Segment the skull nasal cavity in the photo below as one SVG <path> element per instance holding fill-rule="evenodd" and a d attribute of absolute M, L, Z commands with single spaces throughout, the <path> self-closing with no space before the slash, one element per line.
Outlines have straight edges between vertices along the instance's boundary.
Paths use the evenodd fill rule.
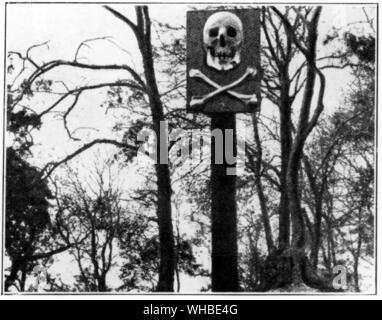
<path fill-rule="evenodd" d="M 226 43 L 224 35 L 220 35 L 220 36 L 219 40 L 220 44 L 221 47 L 225 47 Z"/>

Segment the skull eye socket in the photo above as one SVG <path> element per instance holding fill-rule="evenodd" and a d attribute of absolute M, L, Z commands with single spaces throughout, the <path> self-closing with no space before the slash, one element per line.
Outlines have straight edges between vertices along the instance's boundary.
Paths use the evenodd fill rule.
<path fill-rule="evenodd" d="M 209 37 L 217 37 L 218 35 L 219 28 L 213 28 L 209 30 Z"/>
<path fill-rule="evenodd" d="M 230 37 L 236 37 L 237 33 L 236 29 L 234 27 L 230 26 L 228 26 L 227 31 L 227 35 Z"/>

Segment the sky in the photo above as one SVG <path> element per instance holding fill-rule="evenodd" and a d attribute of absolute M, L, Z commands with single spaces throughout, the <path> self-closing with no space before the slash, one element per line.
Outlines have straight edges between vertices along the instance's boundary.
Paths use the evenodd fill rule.
<path fill-rule="evenodd" d="M 132 33 L 126 25 L 118 20 L 98 4 L 8 4 L 7 9 L 7 34 L 6 43 L 7 51 L 16 51 L 24 53 L 28 47 L 49 41 L 48 46 L 43 46 L 35 49 L 30 53 L 39 62 L 45 62 L 51 59 L 73 59 L 78 46 L 82 41 L 89 39 L 110 36 L 113 43 L 101 40 L 89 43 L 90 47 L 83 46 L 78 56 L 81 62 L 103 64 L 129 64 L 140 70 L 140 57 L 136 43 Z M 93 128 L 92 130 L 81 130 L 76 133 L 83 139 L 90 139 L 95 136 L 102 137 L 110 136 L 111 128 L 120 114 L 114 113 L 105 117 L 105 111 L 98 106 L 104 101 L 105 90 L 97 92 L 92 91 L 81 96 L 78 106 L 68 119 L 69 127 L 73 130 L 80 127 Z M 36 151 L 37 157 L 44 162 L 48 156 L 52 160 L 63 155 L 70 150 L 74 150 L 78 145 L 68 140 L 62 121 L 53 115 L 47 115 L 45 121 L 44 128 L 35 134 L 36 143 L 40 141 L 44 148 Z M 346 6 L 328 5 L 324 7 L 319 27 L 320 44 L 332 27 L 339 27 L 355 22 L 364 18 L 361 7 L 352 5 Z M 349 76 L 347 70 L 325 71 L 327 83 L 325 95 L 325 112 L 330 113 L 335 110 L 343 97 L 343 91 L 346 87 L 346 80 Z M 190 6 L 184 5 L 166 5 L 156 4 L 150 6 L 150 16 L 154 21 L 158 21 L 176 26 L 185 24 L 185 15 Z M 111 72 L 102 74 L 101 78 L 89 73 L 59 70 L 55 73 L 51 73 L 51 78 L 59 80 L 63 79 L 67 85 L 73 88 L 80 83 L 85 83 L 110 80 L 126 76 L 122 73 Z M 119 10 L 134 21 L 135 17 L 134 5 L 112 5 L 115 9 Z M 274 108 L 265 102 L 261 111 L 270 116 L 275 112 Z M 44 103 L 36 103 L 41 109 L 53 102 L 44 96 L 37 99 L 45 99 Z M 318 51 L 318 57 L 328 54 L 327 49 L 319 46 Z M 372 16 L 374 9 L 369 7 L 368 12 Z M 62 110 L 69 105 L 61 104 Z M 81 116 L 86 113 L 86 117 Z"/>
<path fill-rule="evenodd" d="M 24 53 L 30 46 L 48 41 L 48 45 L 34 49 L 31 54 L 39 62 L 46 62 L 52 59 L 73 59 L 78 46 L 83 40 L 110 36 L 113 42 L 103 41 L 94 41 L 87 47 L 83 47 L 79 54 L 80 61 L 88 63 L 107 64 L 129 64 L 140 68 L 140 57 L 136 43 L 130 30 L 125 24 L 118 20 L 98 4 L 7 4 L 7 25 L 6 50 Z M 46 116 L 42 129 L 34 134 L 35 143 L 33 163 L 41 167 L 48 161 L 60 159 L 79 146 L 95 137 L 114 138 L 111 128 L 120 116 L 118 112 L 105 115 L 105 110 L 99 107 L 105 96 L 105 90 L 82 95 L 78 105 L 70 117 L 69 127 L 73 129 L 80 127 L 93 128 L 80 130 L 75 133 L 84 140 L 78 144 L 69 140 L 60 119 L 54 114 Z M 364 19 L 364 14 L 360 5 L 325 5 L 319 27 L 319 44 L 333 27 L 343 27 Z M 335 110 L 343 99 L 343 91 L 349 78 L 348 70 L 336 71 L 326 71 L 327 88 L 325 95 L 325 111 L 328 115 Z M 153 4 L 149 6 L 151 19 L 175 26 L 185 25 L 186 12 L 191 7 L 184 4 Z M 90 73 L 76 73 L 60 70 L 52 75 L 52 79 L 64 79 L 68 86 L 75 87 L 80 82 L 84 83 L 111 80 L 126 76 L 122 73 L 102 73 L 101 77 Z M 113 5 L 112 7 L 134 20 L 135 12 L 133 5 Z M 136 186 L 142 183 L 134 172 L 128 172 L 125 187 Z M 41 109 L 53 101 L 41 96 L 36 98 L 36 106 Z M 186 280 L 184 290 L 193 291 L 202 284 Z M 261 111 L 268 115 L 274 114 L 275 110 L 273 106 L 264 104 Z M 96 154 L 106 156 L 114 151 L 111 147 Z M 95 156 L 90 152 L 81 159 L 86 163 Z M 375 8 L 370 7 L 366 10 L 372 18 L 375 14 Z M 326 55 L 326 49 L 319 46 L 318 56 Z M 205 7 L 198 4 L 199 9 Z M 66 106 L 62 104 L 61 111 Z"/>

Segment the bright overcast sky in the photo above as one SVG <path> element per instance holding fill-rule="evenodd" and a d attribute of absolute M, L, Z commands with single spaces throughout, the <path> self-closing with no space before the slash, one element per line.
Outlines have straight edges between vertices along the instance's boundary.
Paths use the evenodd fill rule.
<path fill-rule="evenodd" d="M 83 40 L 110 35 L 120 47 L 129 51 L 130 55 L 109 42 L 101 41 L 93 42 L 90 48 L 83 47 L 80 55 L 87 58 L 83 62 L 106 64 L 118 63 L 133 64 L 140 68 L 140 57 L 137 50 L 136 42 L 128 27 L 105 10 L 101 4 L 8 4 L 7 9 L 7 36 L 6 41 L 7 51 L 15 51 L 24 52 L 30 46 L 44 42 L 49 40 L 49 49 L 45 47 L 35 49 L 32 54 L 37 60 L 41 59 L 45 62 L 51 59 L 59 58 L 72 60 L 78 46 Z M 104 92 L 97 94 L 92 92 L 82 98 L 77 109 L 70 118 L 69 125 L 72 129 L 81 126 L 98 128 L 98 137 L 110 133 L 110 129 L 114 122 L 114 118 L 109 116 L 105 122 L 104 111 L 96 107 L 104 100 Z M 325 5 L 319 27 L 320 41 L 333 26 L 337 27 L 365 19 L 361 6 L 349 5 Z M 190 5 L 180 4 L 157 4 L 149 6 L 151 19 L 173 25 L 185 25 L 186 11 L 190 9 Z M 62 146 L 69 142 L 61 122 L 45 121 L 45 126 L 36 138 L 53 151 L 55 155 L 62 155 L 66 148 Z M 327 113 L 337 107 L 346 83 L 346 71 L 327 71 L 326 109 Z M 135 16 L 134 5 L 116 5 L 111 5 L 133 20 Z M 75 86 L 76 80 L 81 78 L 82 74 L 74 75 L 72 70 L 70 74 L 59 73 L 58 77 L 64 78 L 67 83 Z M 371 17 L 375 15 L 375 9 L 368 7 L 368 11 Z M 319 52 L 318 56 L 326 55 L 326 52 Z M 86 118 L 80 117 L 85 112 Z M 267 110 L 266 106 L 261 110 Z"/>

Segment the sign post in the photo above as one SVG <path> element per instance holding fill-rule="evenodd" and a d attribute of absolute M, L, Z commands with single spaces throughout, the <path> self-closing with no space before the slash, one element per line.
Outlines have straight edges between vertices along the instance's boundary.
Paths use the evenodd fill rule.
<path fill-rule="evenodd" d="M 216 292 L 234 292 L 239 290 L 237 258 L 238 254 L 237 245 L 236 179 L 236 160 L 232 160 L 228 155 L 237 156 L 235 113 L 248 113 L 255 112 L 258 106 L 257 99 L 260 94 L 259 78 L 260 56 L 260 26 L 258 9 L 238 9 L 236 10 L 200 10 L 187 12 L 187 111 L 192 113 L 201 112 L 211 117 L 211 131 L 214 138 L 211 142 L 211 210 L 212 250 L 212 290 Z M 221 139 L 217 138 L 221 132 Z"/>

